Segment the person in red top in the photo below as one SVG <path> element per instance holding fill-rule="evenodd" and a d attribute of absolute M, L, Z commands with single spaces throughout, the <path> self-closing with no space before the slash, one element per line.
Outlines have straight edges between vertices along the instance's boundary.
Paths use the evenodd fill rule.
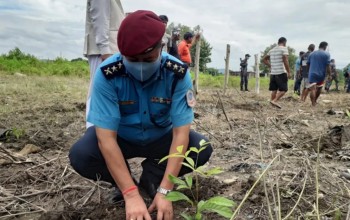
<path fill-rule="evenodd" d="M 179 43 L 178 47 L 178 51 L 180 59 L 183 62 L 189 66 L 192 62 L 191 61 L 191 56 L 190 49 L 193 44 L 199 39 L 200 35 L 198 34 L 194 37 L 193 33 L 187 32 L 184 35 L 184 39 Z"/>

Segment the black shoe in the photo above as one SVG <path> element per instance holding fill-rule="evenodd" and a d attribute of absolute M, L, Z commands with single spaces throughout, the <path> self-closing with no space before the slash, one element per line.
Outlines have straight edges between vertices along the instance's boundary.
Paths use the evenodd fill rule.
<path fill-rule="evenodd" d="M 146 181 L 142 179 L 141 179 L 139 183 L 139 187 L 143 189 L 152 200 L 155 196 L 157 192 L 158 185 L 154 185 L 156 184 L 149 182 L 151 181 Z"/>
<path fill-rule="evenodd" d="M 109 203 L 114 204 L 118 203 L 125 200 L 124 199 L 124 198 L 122 193 L 119 188 L 115 185 L 113 183 L 113 189 L 109 196 Z M 135 185 L 139 185 L 138 184 L 135 178 L 134 177 L 132 178 L 135 184 Z"/>
<path fill-rule="evenodd" d="M 122 201 L 124 201 L 124 197 L 123 197 L 122 193 L 119 188 L 115 187 L 114 187 L 113 191 L 110 193 L 109 198 L 109 200 L 108 198 L 110 204 L 116 204 Z"/>

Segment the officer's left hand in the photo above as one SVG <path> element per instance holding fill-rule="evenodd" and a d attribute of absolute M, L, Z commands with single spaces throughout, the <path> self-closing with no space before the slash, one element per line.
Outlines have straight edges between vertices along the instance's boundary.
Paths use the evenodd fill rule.
<path fill-rule="evenodd" d="M 172 202 L 166 199 L 165 200 L 165 195 L 158 193 L 157 193 L 151 205 L 148 210 L 150 213 L 154 211 L 156 208 L 157 212 L 157 220 L 172 220 L 173 218 L 173 209 Z"/>

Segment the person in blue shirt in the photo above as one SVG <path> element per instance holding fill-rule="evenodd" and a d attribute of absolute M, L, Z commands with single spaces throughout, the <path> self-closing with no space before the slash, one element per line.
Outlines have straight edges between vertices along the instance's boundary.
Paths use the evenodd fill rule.
<path fill-rule="evenodd" d="M 190 75 L 187 66 L 177 59 L 161 51 L 162 39 L 165 32 L 165 26 L 156 14 L 150 11 L 139 10 L 128 15 L 121 24 L 117 39 L 120 52 L 106 59 L 99 67 L 94 79 L 89 115 L 87 120 L 96 126 L 88 128 L 83 137 L 74 144 L 70 151 L 69 157 L 72 167 L 81 175 L 89 179 L 106 181 L 120 189 L 116 195 L 116 199 L 125 199 L 126 219 L 144 219 L 151 220 L 150 212 L 157 209 L 157 219 L 173 219 L 173 210 L 172 203 L 165 199 L 165 195 L 175 187 L 168 179 L 168 175 L 180 176 L 190 172 L 189 168 L 182 166 L 183 158 L 170 158 L 166 161 L 159 164 L 159 160 L 168 155 L 177 152 L 177 146 L 183 146 L 183 154 L 190 147 L 200 148 L 201 140 L 209 141 L 206 137 L 190 129 L 194 116 L 193 109 L 195 102 Z M 136 157 L 146 158 L 141 164 L 143 169 L 139 183 L 134 181 L 130 172 L 127 159 Z M 205 149 L 199 155 L 190 153 L 190 157 L 197 162 L 197 166 L 201 166 L 209 160 L 212 152 L 212 146 L 208 143 Z M 151 205 L 148 209 L 139 192 L 139 187 L 144 189 L 153 200 Z"/>
<path fill-rule="evenodd" d="M 329 78 L 331 72 L 330 67 L 330 54 L 326 51 L 328 44 L 327 42 L 321 42 L 319 46 L 319 50 L 315 51 L 309 55 L 307 63 L 309 72 L 309 83 L 310 97 L 312 104 L 312 106 L 315 106 L 320 95 L 323 87 L 326 76 L 326 72 L 327 73 Z"/>

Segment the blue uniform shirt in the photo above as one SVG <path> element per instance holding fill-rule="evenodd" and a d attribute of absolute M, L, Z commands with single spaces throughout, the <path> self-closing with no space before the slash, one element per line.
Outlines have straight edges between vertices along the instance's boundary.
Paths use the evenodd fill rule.
<path fill-rule="evenodd" d="M 317 83 L 324 81 L 324 80 L 326 76 L 326 69 L 327 67 L 330 63 L 330 54 L 327 52 L 323 50 L 318 50 L 313 52 L 309 55 L 307 63 L 309 64 L 309 82 L 312 83 L 316 82 Z"/>
<path fill-rule="evenodd" d="M 117 132 L 119 136 L 133 143 L 144 145 L 148 144 L 158 139 L 170 131 L 174 127 L 178 127 L 189 124 L 193 121 L 194 116 L 192 108 L 188 104 L 186 97 L 187 92 L 192 90 L 192 84 L 189 72 L 182 62 L 171 56 L 166 53 L 162 53 L 161 67 L 155 75 L 147 81 L 143 83 L 136 80 L 126 71 L 122 61 L 123 57 L 118 53 L 112 56 L 102 63 L 96 72 L 93 82 L 93 87 L 91 97 L 90 111 L 87 120 L 97 127 L 112 130 Z M 172 88 L 174 81 L 176 86 L 172 92 Z"/>

